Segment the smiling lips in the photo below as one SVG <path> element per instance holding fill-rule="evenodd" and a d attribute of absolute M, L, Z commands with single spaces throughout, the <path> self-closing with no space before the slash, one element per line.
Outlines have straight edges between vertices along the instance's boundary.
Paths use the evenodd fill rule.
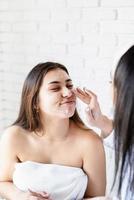
<path fill-rule="evenodd" d="M 61 105 L 66 104 L 76 103 L 76 101 L 74 100 L 69 100 L 71 101 L 66 101 L 62 103 L 61 104 Z"/>

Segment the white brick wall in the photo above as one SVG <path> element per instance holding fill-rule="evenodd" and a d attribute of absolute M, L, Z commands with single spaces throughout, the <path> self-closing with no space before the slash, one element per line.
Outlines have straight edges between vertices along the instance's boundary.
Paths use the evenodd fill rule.
<path fill-rule="evenodd" d="M 16 117 L 19 105 L 20 93 L 24 79 L 29 70 L 39 62 L 50 60 L 60 62 L 67 66 L 76 85 L 85 86 L 97 92 L 103 111 L 107 113 L 110 107 L 110 99 L 108 82 L 109 78 L 109 73 L 113 64 L 114 56 L 115 53 L 121 46 L 134 43 L 134 0 L 22 0 L 0 0 L 0 129 L 1 133 L 4 128 L 14 121 Z"/>

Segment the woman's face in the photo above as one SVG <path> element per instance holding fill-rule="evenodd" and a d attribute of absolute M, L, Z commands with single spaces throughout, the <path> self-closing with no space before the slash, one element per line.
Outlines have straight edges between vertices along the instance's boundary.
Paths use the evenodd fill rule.
<path fill-rule="evenodd" d="M 39 108 L 41 113 L 46 115 L 59 117 L 64 118 L 68 118 L 72 116 L 73 116 L 74 112 L 75 112 L 76 100 L 75 94 L 73 92 L 73 86 L 72 81 L 69 76 L 65 71 L 60 69 L 55 69 L 57 70 L 52 70 L 47 73 L 44 78 L 43 81 L 42 85 L 40 89 L 39 96 Z"/>

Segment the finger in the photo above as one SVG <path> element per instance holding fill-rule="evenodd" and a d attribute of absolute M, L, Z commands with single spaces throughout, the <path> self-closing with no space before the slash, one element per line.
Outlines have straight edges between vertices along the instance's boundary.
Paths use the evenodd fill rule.
<path fill-rule="evenodd" d="M 90 104 L 91 99 L 88 97 L 83 96 L 79 95 L 76 97 L 78 98 L 84 103 L 88 105 L 89 104 Z"/>
<path fill-rule="evenodd" d="M 96 96 L 94 93 L 94 95 L 91 93 L 85 90 L 87 89 L 84 87 L 83 86 L 83 90 L 79 88 L 77 88 L 78 93 L 79 93 L 85 97 L 88 98 L 92 99 L 91 98 Z"/>
<path fill-rule="evenodd" d="M 30 193 L 35 196 L 40 197 L 49 198 L 49 194 L 45 192 L 35 192 L 31 190 L 29 190 Z"/>
<path fill-rule="evenodd" d="M 88 95 L 86 94 L 84 94 L 80 92 L 77 92 L 75 93 L 78 98 L 83 99 Z M 88 96 L 88 98 L 89 98 L 89 97 Z"/>
<path fill-rule="evenodd" d="M 88 96 L 87 95 L 87 93 L 83 90 L 79 88 L 76 88 L 76 91 L 81 94 L 84 95 Z"/>
<path fill-rule="evenodd" d="M 43 197 L 48 198 L 51 196 L 47 193 L 45 192 L 39 192 L 39 195 L 40 193 Z"/>
<path fill-rule="evenodd" d="M 80 89 L 77 89 L 75 95 L 76 93 L 76 96 L 86 103 L 89 104 L 91 99 L 91 96 L 85 92 Z"/>
<path fill-rule="evenodd" d="M 91 94 L 92 95 L 96 96 L 96 94 L 90 90 L 85 87 L 82 89 L 86 92 Z"/>
<path fill-rule="evenodd" d="M 74 92 L 77 93 L 83 94 L 83 91 L 79 88 L 78 87 L 74 89 Z"/>
<path fill-rule="evenodd" d="M 89 95 L 87 96 L 97 97 L 95 93 L 94 93 L 90 90 L 85 87 L 83 87 L 83 91 L 81 88 L 78 87 L 75 89 L 76 93 L 79 93 L 83 95 Z"/>
<path fill-rule="evenodd" d="M 82 98 L 83 99 L 87 98 L 87 95 L 79 93 L 78 93 L 75 95 L 79 98 Z M 88 98 L 89 98 L 89 97 L 88 96 Z"/>
<path fill-rule="evenodd" d="M 36 192 L 35 192 L 30 189 L 27 190 L 33 195 L 36 195 Z"/>
<path fill-rule="evenodd" d="M 39 200 L 53 200 L 49 197 L 41 197 L 43 198 L 39 198 Z"/>
<path fill-rule="evenodd" d="M 86 88 L 83 88 L 85 92 L 93 97 L 97 97 L 97 95 L 90 90 Z"/>

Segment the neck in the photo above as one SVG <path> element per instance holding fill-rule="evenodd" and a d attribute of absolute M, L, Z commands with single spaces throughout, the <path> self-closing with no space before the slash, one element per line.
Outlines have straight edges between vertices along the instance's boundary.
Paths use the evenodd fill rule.
<path fill-rule="evenodd" d="M 44 134 L 45 138 L 46 138 L 50 140 L 65 140 L 63 139 L 67 138 L 69 131 L 70 122 L 68 118 L 66 119 L 61 119 L 54 117 L 56 118 L 46 118 L 46 116 L 44 121 L 43 119 L 43 126 Z"/>

